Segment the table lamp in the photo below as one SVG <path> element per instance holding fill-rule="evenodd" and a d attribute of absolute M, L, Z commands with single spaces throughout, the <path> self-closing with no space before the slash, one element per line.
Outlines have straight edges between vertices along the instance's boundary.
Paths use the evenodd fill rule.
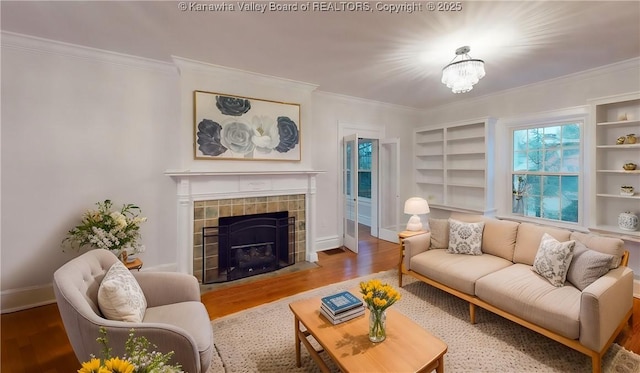
<path fill-rule="evenodd" d="M 411 231 L 418 231 L 422 230 L 423 225 L 419 216 L 418 215 L 422 214 L 426 214 L 430 212 L 430 210 L 427 202 L 425 199 L 418 197 L 413 197 L 406 200 L 404 207 L 404 213 L 412 215 L 407 224 L 406 230 Z"/>

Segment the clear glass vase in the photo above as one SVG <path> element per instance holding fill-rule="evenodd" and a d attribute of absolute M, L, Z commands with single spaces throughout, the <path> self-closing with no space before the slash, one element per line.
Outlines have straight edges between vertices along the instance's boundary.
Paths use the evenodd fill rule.
<path fill-rule="evenodd" d="M 382 342 L 386 337 L 386 310 L 380 310 L 370 309 L 369 322 L 369 340 L 375 343 Z"/>

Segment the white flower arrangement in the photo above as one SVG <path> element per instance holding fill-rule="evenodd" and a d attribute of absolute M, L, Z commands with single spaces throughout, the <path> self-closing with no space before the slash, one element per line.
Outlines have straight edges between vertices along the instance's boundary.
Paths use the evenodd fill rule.
<path fill-rule="evenodd" d="M 103 202 L 96 203 L 99 209 L 86 211 L 82 219 L 82 223 L 69 231 L 67 236 L 64 241 L 71 243 L 72 247 L 77 249 L 83 246 L 90 245 L 95 247 L 112 251 L 118 256 L 125 255 L 131 255 L 137 253 L 144 252 L 145 247 L 138 242 L 140 238 L 139 228 L 142 223 L 146 222 L 147 218 L 139 216 L 141 211 L 138 206 L 131 204 L 125 204 L 120 211 L 112 211 L 112 201 L 107 199 Z"/>

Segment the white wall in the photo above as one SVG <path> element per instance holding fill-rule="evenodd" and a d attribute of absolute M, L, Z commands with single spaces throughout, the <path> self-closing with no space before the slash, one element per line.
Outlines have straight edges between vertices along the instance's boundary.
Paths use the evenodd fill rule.
<path fill-rule="evenodd" d="M 401 178 L 408 181 L 401 183 L 401 204 L 411 194 L 412 190 L 412 127 L 421 123 L 422 111 L 324 92 L 315 92 L 313 96 L 313 141 L 323 145 L 314 147 L 313 160 L 313 168 L 330 171 L 318 177 L 317 222 L 317 237 L 319 250 L 334 247 L 340 244 L 342 235 L 342 209 L 340 183 L 341 172 L 339 168 L 342 140 L 339 136 L 339 123 L 346 123 L 362 128 L 383 129 L 385 138 L 399 138 L 401 151 L 400 155 L 402 167 Z M 407 217 L 401 215 L 401 219 Z"/>
<path fill-rule="evenodd" d="M 74 250 L 62 252 L 61 243 L 67 231 L 79 222 L 82 214 L 97 202 L 109 198 L 119 207 L 125 203 L 136 203 L 149 219 L 140 229 L 147 251 L 141 255 L 147 267 L 162 267 L 175 261 L 175 183 L 162 172 L 175 163 L 178 155 L 174 139 L 179 135 L 178 76 L 173 65 L 118 55 L 2 33 L 1 123 L 2 127 L 2 191 L 1 283 L 3 311 L 47 302 L 52 299 L 51 283 L 54 270 L 77 254 Z"/>

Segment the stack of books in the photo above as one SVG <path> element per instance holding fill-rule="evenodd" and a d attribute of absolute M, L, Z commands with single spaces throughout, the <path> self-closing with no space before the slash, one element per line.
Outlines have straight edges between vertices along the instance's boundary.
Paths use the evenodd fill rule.
<path fill-rule="evenodd" d="M 365 309 L 363 301 L 347 291 L 343 291 L 336 294 L 321 298 L 321 302 L 320 313 L 334 325 L 354 318 L 364 314 Z"/>

